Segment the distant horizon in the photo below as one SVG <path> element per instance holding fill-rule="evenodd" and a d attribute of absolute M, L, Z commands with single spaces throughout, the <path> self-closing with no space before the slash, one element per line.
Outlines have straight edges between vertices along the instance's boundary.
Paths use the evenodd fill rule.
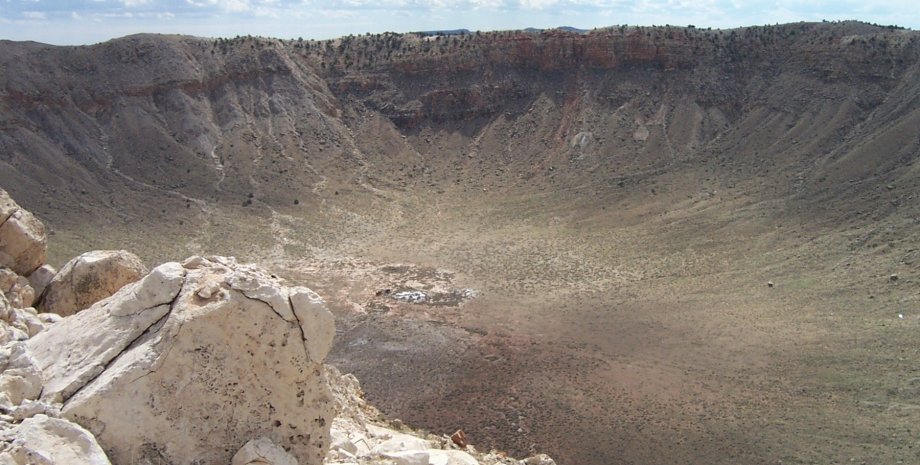
<path fill-rule="evenodd" d="M 495 31 L 570 27 L 587 30 L 620 25 L 649 27 L 669 25 L 683 27 L 691 25 L 701 28 L 723 29 L 803 22 L 855 21 L 916 30 L 920 27 L 920 16 L 913 1 L 898 0 L 867 3 L 848 0 L 833 2 L 782 1 L 778 2 L 721 0 L 697 2 L 666 0 L 608 0 L 354 0 L 80 0 L 67 2 L 59 0 L 0 0 L 0 40 L 33 41 L 58 45 L 86 45 L 140 33 L 177 34 L 207 37 L 261 36 L 283 39 L 330 39 L 344 36 L 390 32 L 405 33 L 421 31 L 465 29 L 472 31 Z"/>
<path fill-rule="evenodd" d="M 338 39 L 343 37 L 382 34 L 411 34 L 462 31 L 467 31 L 471 34 L 477 33 L 496 33 L 509 31 L 546 30 L 566 29 L 582 31 L 589 33 L 595 29 L 616 28 L 620 26 L 650 28 L 669 27 L 682 28 L 691 27 L 702 30 L 730 30 L 757 27 L 779 26 L 788 24 L 834 22 L 834 23 L 855 22 L 876 26 L 882 28 L 892 27 L 902 30 L 915 32 L 919 30 L 902 26 L 873 23 L 859 20 L 838 20 L 830 21 L 825 20 L 821 21 L 798 21 L 782 23 L 756 24 L 742 26 L 721 28 L 697 25 L 655 24 L 646 25 L 632 24 L 613 24 L 588 28 L 582 28 L 566 25 L 539 28 L 533 27 L 528 27 L 513 29 L 494 29 L 484 30 L 464 28 L 448 28 L 428 30 L 392 31 L 353 33 L 326 38 L 288 37 L 271 36 L 256 34 L 238 34 L 231 36 L 213 36 L 175 32 L 161 32 L 139 31 L 109 38 L 96 42 L 81 44 L 57 44 L 28 39 L 19 40 L 0 37 L 0 41 L 33 42 L 55 46 L 90 46 L 133 36 L 151 35 L 195 37 L 205 39 L 230 39 L 242 37 L 252 37 L 264 39 L 278 39 L 287 41 L 299 39 L 321 41 Z"/>

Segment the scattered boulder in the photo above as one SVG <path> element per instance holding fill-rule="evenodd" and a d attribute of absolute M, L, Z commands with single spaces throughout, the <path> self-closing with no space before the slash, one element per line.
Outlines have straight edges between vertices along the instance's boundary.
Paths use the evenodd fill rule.
<path fill-rule="evenodd" d="M 424 450 L 401 450 L 397 451 L 387 452 L 381 454 L 382 457 L 393 460 L 396 465 L 429 465 L 430 456 L 428 452 Z"/>
<path fill-rule="evenodd" d="M 456 445 L 461 448 L 465 448 L 469 444 L 467 440 L 467 436 L 463 430 L 458 430 L 450 436 L 451 441 Z"/>
<path fill-rule="evenodd" d="M 38 400 L 24 400 L 20 405 L 14 408 L 10 414 L 13 420 L 13 421 L 20 422 L 28 418 L 41 414 L 54 418 L 58 418 L 60 414 L 59 406 Z"/>
<path fill-rule="evenodd" d="M 28 309 L 14 308 L 3 294 L 0 294 L 0 346 L 15 341 L 22 341 L 27 339 L 33 332 L 32 328 L 36 323 L 41 327 L 33 329 L 36 332 L 43 328 L 41 323 L 33 313 L 34 309 Z"/>
<path fill-rule="evenodd" d="M 0 266 L 8 267 L 18 275 L 27 276 L 45 263 L 47 250 L 47 242 L 44 225 L 28 211 L 21 208 L 9 195 L 5 190 L 0 189 Z"/>
<path fill-rule="evenodd" d="M 34 308 L 27 307 L 20 309 L 14 309 L 12 324 L 26 332 L 30 338 L 35 335 L 44 330 L 46 325 L 38 316 Z"/>
<path fill-rule="evenodd" d="M 573 136 L 570 144 L 572 148 L 577 148 L 584 149 L 595 140 L 595 138 L 592 132 L 580 132 Z"/>
<path fill-rule="evenodd" d="M 7 267 L 0 267 L 0 290 L 4 295 L 16 284 L 17 284 L 20 277 L 18 274 L 11 269 Z"/>
<path fill-rule="evenodd" d="M 14 308 L 23 308 L 32 306 L 35 300 L 35 293 L 27 278 L 19 275 L 9 268 L 4 267 L 0 269 L 0 291 Z"/>
<path fill-rule="evenodd" d="M 267 438 L 263 437 L 262 438 L 254 439 L 245 444 L 232 458 L 231 465 L 298 465 L 297 460 L 290 454 Z"/>
<path fill-rule="evenodd" d="M 25 343 L 18 342 L 0 347 L 0 411 L 9 412 L 27 400 L 36 400 L 42 392 L 42 374 Z"/>
<path fill-rule="evenodd" d="M 29 338 L 29 331 L 10 325 L 6 318 L 0 317 L 0 345 L 5 345 L 15 341 L 23 341 Z M 0 309 L 0 313 L 5 310 Z"/>
<path fill-rule="evenodd" d="M 556 462 L 546 454 L 537 454 L 537 455 L 529 457 L 521 461 L 523 465 L 556 465 Z"/>
<path fill-rule="evenodd" d="M 467 444 L 463 450 L 456 450 L 458 446 L 451 437 L 426 435 L 408 429 L 397 420 L 386 422 L 375 408 L 366 402 L 357 380 L 352 374 L 341 375 L 334 367 L 326 366 L 325 374 L 336 403 L 337 413 L 331 430 L 332 442 L 326 461 L 326 465 L 506 465 L 555 465 L 551 458 L 543 454 L 532 457 L 523 462 L 508 457 L 503 453 L 494 451 L 484 454 L 479 452 L 471 445 Z"/>
<path fill-rule="evenodd" d="M 64 318 L 58 314 L 52 313 L 38 313 L 37 316 L 42 323 L 46 325 L 53 324 Z"/>
<path fill-rule="evenodd" d="M 467 452 L 455 450 L 431 449 L 427 451 L 430 458 L 430 465 L 480 465 L 479 461 Z"/>
<path fill-rule="evenodd" d="M 45 264 L 38 268 L 30 274 L 28 276 L 28 282 L 33 289 L 36 297 L 41 295 L 47 286 L 53 279 L 57 272 L 51 265 Z"/>
<path fill-rule="evenodd" d="M 27 279 L 23 277 L 20 277 L 19 282 L 14 285 L 6 295 L 11 305 L 15 308 L 29 308 L 34 304 L 36 295 L 32 287 L 28 283 Z"/>
<path fill-rule="evenodd" d="M 104 451 L 88 431 L 76 424 L 66 420 L 40 414 L 25 420 L 3 434 L 3 439 L 8 443 L 0 455 L 0 463 L 13 465 L 111 465 Z"/>
<path fill-rule="evenodd" d="M 41 312 L 54 313 L 64 316 L 72 315 L 113 294 L 125 285 L 138 280 L 147 273 L 147 269 L 137 256 L 129 252 L 121 250 L 113 250 L 87 252 L 69 261 L 54 277 L 46 288 L 38 307 Z"/>
<path fill-rule="evenodd" d="M 62 417 L 80 423 L 93 433 L 115 463 L 163 462 L 178 465 L 197 463 L 230 463 L 236 450 L 252 439 L 264 437 L 287 450 L 303 465 L 320 465 L 329 445 L 329 429 L 333 419 L 333 402 L 322 374 L 322 360 L 330 347 L 320 345 L 334 334 L 333 317 L 318 316 L 323 303 L 304 288 L 289 289 L 257 267 L 237 264 L 234 259 L 193 257 L 183 264 L 169 263 L 159 266 L 140 281 L 122 288 L 117 294 L 55 324 L 27 342 L 46 381 L 42 400 L 63 402 Z"/>
<path fill-rule="evenodd" d="M 372 450 L 374 454 L 387 456 L 392 453 L 410 450 L 426 450 L 431 448 L 431 442 L 416 436 L 395 431 L 391 429 L 370 425 L 369 424 L 368 429 L 373 436 L 381 440 Z"/>

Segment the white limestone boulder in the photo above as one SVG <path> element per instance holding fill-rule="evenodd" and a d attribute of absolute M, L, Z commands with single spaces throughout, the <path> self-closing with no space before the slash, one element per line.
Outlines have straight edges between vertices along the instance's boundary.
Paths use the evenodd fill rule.
<path fill-rule="evenodd" d="M 235 454 L 230 465 L 298 465 L 297 460 L 290 454 L 267 438 L 263 437 L 249 441 Z"/>
<path fill-rule="evenodd" d="M 11 269 L 7 267 L 0 267 L 0 292 L 6 294 L 13 286 L 18 281 L 19 275 Z"/>
<path fill-rule="evenodd" d="M 19 422 L 37 415 L 42 414 L 51 417 L 56 418 L 60 417 L 60 412 L 59 405 L 53 404 L 38 400 L 24 400 L 21 404 L 13 409 L 10 415 L 14 421 Z"/>
<path fill-rule="evenodd" d="M 427 450 L 430 458 L 429 461 L 430 465 L 479 465 L 479 461 L 467 452 L 456 450 L 434 449 Z"/>
<path fill-rule="evenodd" d="M 423 450 L 402 450 L 400 451 L 394 451 L 381 454 L 382 457 L 393 461 L 395 465 L 429 465 L 429 461 L 430 457 L 428 452 Z"/>
<path fill-rule="evenodd" d="M 288 451 L 302 465 L 320 465 L 329 445 L 329 430 L 334 414 L 332 397 L 323 379 L 321 361 L 330 348 L 315 343 L 330 340 L 335 331 L 331 315 L 300 322 L 296 316 L 317 310 L 300 308 L 303 290 L 291 290 L 260 269 L 220 257 L 194 257 L 183 264 L 163 264 L 146 277 L 76 315 L 62 319 L 27 342 L 46 381 L 42 399 L 63 401 L 62 416 L 90 429 L 114 463 L 220 464 L 230 463 L 235 453 L 251 439 L 264 437 Z"/>
<path fill-rule="evenodd" d="M 40 296 L 44 291 L 47 286 L 53 279 L 57 272 L 51 265 L 45 264 L 38 268 L 30 274 L 29 274 L 27 278 L 30 285 L 33 289 L 36 297 Z"/>
<path fill-rule="evenodd" d="M 556 465 L 556 462 L 552 458 L 545 454 L 538 454 L 522 460 L 522 464 L 527 465 Z"/>
<path fill-rule="evenodd" d="M 0 411 L 11 411 L 25 401 L 37 399 L 42 391 L 43 384 L 42 374 L 35 360 L 24 342 L 16 342 L 0 348 Z"/>
<path fill-rule="evenodd" d="M 4 267 L 0 267 L 0 291 L 5 296 L 12 307 L 19 308 L 30 307 L 35 302 L 35 293 L 27 278 L 16 274 L 12 269 Z"/>
<path fill-rule="evenodd" d="M 3 441 L 7 443 L 0 453 L 0 463 L 14 465 L 111 465 L 105 453 L 90 432 L 78 425 L 63 419 L 53 418 L 40 414 L 25 420 L 11 429 L 3 433 Z"/>
<path fill-rule="evenodd" d="M 102 373 L 106 366 L 125 351 L 129 345 L 170 312 L 170 304 L 177 298 L 187 272 L 176 262 L 160 265 L 140 281 L 123 288 L 113 296 L 91 307 L 92 311 L 81 312 L 63 320 L 35 336 L 26 343 L 45 379 L 45 383 L 42 398 L 51 402 L 63 402 Z"/>
<path fill-rule="evenodd" d="M 0 346 L 8 344 L 12 342 L 27 340 L 29 336 L 28 332 L 13 326 L 4 321 L 0 320 Z"/>
<path fill-rule="evenodd" d="M 30 320 L 27 313 L 22 309 L 15 308 L 10 304 L 5 295 L 0 292 L 0 347 L 15 341 L 22 341 L 28 339 L 30 332 L 29 326 Z"/>
<path fill-rule="evenodd" d="M 18 275 L 27 276 L 45 263 L 47 250 L 47 240 L 44 225 L 28 211 L 21 208 L 9 195 L 5 190 L 0 189 L 0 265 L 10 268 Z"/>
<path fill-rule="evenodd" d="M 372 450 L 373 454 L 385 456 L 388 454 L 410 450 L 428 450 L 432 445 L 429 441 L 413 435 L 401 433 L 391 429 L 374 425 L 366 425 L 372 436 L 381 440 Z"/>
<path fill-rule="evenodd" d="M 122 250 L 100 250 L 85 253 L 69 261 L 54 277 L 46 287 L 39 303 L 38 311 L 42 312 L 55 313 L 64 316 L 72 315 L 113 294 L 125 285 L 138 280 L 147 273 L 146 267 L 136 255 Z"/>

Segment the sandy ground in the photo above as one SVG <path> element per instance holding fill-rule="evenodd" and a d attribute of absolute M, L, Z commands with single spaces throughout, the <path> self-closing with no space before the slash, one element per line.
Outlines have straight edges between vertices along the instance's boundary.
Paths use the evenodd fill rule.
<path fill-rule="evenodd" d="M 552 454 L 562 464 L 783 463 L 910 463 L 920 460 L 920 441 L 912 429 L 920 408 L 920 351 L 915 336 L 919 324 L 916 262 L 906 242 L 881 250 L 853 249 L 844 234 L 789 221 L 782 226 L 801 232 L 790 237 L 769 221 L 744 219 L 728 226 L 719 215 L 674 210 L 645 221 L 627 221 L 637 211 L 589 215 L 573 203 L 566 216 L 548 215 L 538 204 L 518 199 L 505 204 L 440 206 L 437 211 L 416 209 L 402 224 L 354 247 L 363 257 L 289 261 L 281 264 L 289 278 L 309 283 L 328 297 L 339 318 L 339 333 L 331 362 L 358 375 L 370 397 L 386 414 L 440 434 L 463 428 L 476 444 L 524 455 L 537 449 Z M 443 306 L 400 302 L 381 291 L 407 289 L 475 289 L 477 297 Z M 500 213 L 512 204 L 517 217 Z"/>

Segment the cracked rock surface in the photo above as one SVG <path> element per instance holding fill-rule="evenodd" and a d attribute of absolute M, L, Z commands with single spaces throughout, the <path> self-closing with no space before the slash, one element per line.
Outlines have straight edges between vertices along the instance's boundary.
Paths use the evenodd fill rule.
<path fill-rule="evenodd" d="M 144 278 L 76 315 L 66 318 L 27 342 L 44 380 L 43 400 L 63 403 L 62 416 L 84 426 L 95 435 L 113 463 L 230 463 L 235 453 L 251 439 L 264 437 L 288 451 L 301 465 L 321 464 L 329 442 L 329 429 L 334 413 L 332 398 L 321 374 L 321 363 L 330 346 L 335 324 L 320 300 L 312 302 L 303 288 L 290 289 L 255 266 L 237 264 L 234 259 L 219 257 L 194 257 L 182 263 L 163 263 Z"/>

